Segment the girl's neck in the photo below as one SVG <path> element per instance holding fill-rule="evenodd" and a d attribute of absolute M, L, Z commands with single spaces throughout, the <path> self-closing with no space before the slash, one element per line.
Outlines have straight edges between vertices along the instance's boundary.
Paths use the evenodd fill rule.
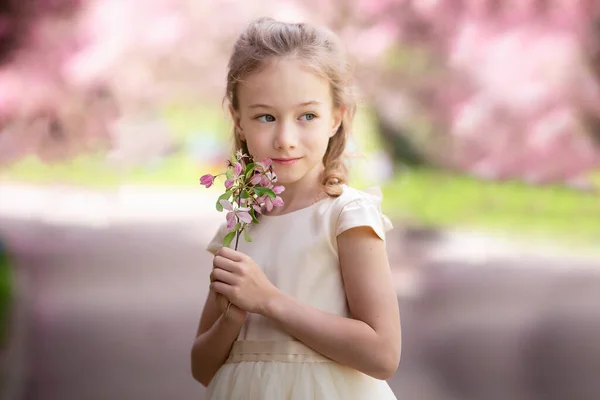
<path fill-rule="evenodd" d="M 315 171 L 317 174 L 306 176 L 302 179 L 300 181 L 288 184 L 284 184 L 285 188 L 285 191 L 279 195 L 285 203 L 283 207 L 276 208 L 268 215 L 275 215 L 289 213 L 310 206 L 324 197 L 324 191 L 322 186 L 320 183 L 321 171 Z"/>

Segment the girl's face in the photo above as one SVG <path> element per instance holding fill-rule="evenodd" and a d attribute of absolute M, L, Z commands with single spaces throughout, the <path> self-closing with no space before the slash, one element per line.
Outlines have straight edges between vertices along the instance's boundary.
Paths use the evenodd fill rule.
<path fill-rule="evenodd" d="M 329 82 L 315 74 L 298 60 L 283 58 L 274 58 L 261 70 L 248 76 L 238 84 L 238 111 L 232 110 L 238 133 L 246 141 L 250 154 L 258 161 L 267 158 L 272 158 L 274 171 L 277 175 L 279 183 L 285 185 L 318 178 L 323 168 L 322 160 L 327 148 L 329 139 L 335 134 L 341 122 L 342 110 L 334 109 Z"/>

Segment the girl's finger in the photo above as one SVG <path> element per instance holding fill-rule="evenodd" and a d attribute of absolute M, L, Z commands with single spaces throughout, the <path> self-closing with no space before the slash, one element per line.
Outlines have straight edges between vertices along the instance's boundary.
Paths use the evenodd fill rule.
<path fill-rule="evenodd" d="M 213 266 L 214 268 L 218 268 L 234 273 L 240 270 L 239 266 L 236 262 L 224 257 L 219 254 L 215 255 L 215 256 L 213 260 Z"/>
<path fill-rule="evenodd" d="M 237 261 L 235 262 L 243 261 L 243 253 L 240 252 L 235 250 L 228 247 L 221 247 L 215 254 L 233 261 Z"/>
<path fill-rule="evenodd" d="M 236 276 L 232 273 L 231 272 L 221 268 L 217 267 L 215 268 L 214 268 L 210 275 L 210 280 L 211 282 L 220 281 L 228 284 L 231 285 L 235 284 L 237 281 Z"/>
<path fill-rule="evenodd" d="M 223 282 L 217 281 L 215 281 L 210 283 L 210 288 L 213 292 L 221 294 L 230 299 L 233 292 L 233 286 L 230 285 Z"/>

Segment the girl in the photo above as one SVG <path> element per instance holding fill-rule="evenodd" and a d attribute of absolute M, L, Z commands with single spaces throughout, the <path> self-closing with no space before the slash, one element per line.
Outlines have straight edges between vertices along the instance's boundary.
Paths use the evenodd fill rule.
<path fill-rule="evenodd" d="M 279 185 L 287 188 L 281 195 L 285 205 L 264 214 L 249 230 L 253 242 L 240 241 L 239 250 L 221 247 L 226 228 L 222 226 L 207 248 L 215 254 L 209 294 L 192 349 L 192 372 L 195 379 L 208 387 L 208 399 L 327 399 L 396 399 L 385 380 L 394 374 L 399 363 L 401 336 L 397 298 L 393 287 L 384 241 L 391 224 L 380 212 L 380 196 L 347 187 L 345 169 L 341 159 L 355 110 L 352 97 L 350 71 L 337 38 L 328 31 L 305 24 L 287 24 L 268 19 L 259 19 L 250 25 L 237 41 L 229 63 L 226 94 L 234 122 L 236 148 L 258 160 L 271 157 Z"/>

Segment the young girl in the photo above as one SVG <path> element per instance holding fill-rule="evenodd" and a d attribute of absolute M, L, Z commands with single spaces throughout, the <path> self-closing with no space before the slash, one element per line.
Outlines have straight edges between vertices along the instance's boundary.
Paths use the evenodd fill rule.
<path fill-rule="evenodd" d="M 328 31 L 305 24 L 289 24 L 261 18 L 251 24 L 238 40 L 230 60 L 227 78 L 227 96 L 234 121 L 236 148 L 258 160 L 271 157 L 279 185 L 286 186 L 283 194 L 284 206 L 265 213 L 250 229 L 253 242 L 240 241 L 238 251 L 220 246 L 227 229 L 222 226 L 207 248 L 215 254 L 209 294 L 192 349 L 192 371 L 194 378 L 208 387 L 208 399 L 278 399 L 345 399 L 396 399 L 385 380 L 393 376 L 399 363 L 401 335 L 398 305 L 385 248 L 385 234 L 392 226 L 380 210 L 381 196 L 347 187 L 345 169 L 341 159 L 355 109 L 352 97 L 350 71 L 337 38 Z"/>

